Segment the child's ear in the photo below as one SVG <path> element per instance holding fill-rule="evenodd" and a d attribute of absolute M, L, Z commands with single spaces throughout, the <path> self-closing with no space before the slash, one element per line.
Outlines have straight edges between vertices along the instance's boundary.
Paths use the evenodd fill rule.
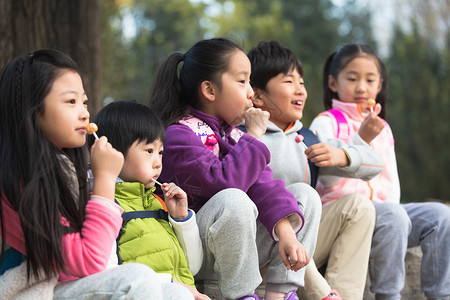
<path fill-rule="evenodd" d="M 338 93 L 337 92 L 337 83 L 335 79 L 332 75 L 329 75 L 328 78 L 328 86 L 332 92 Z"/>
<path fill-rule="evenodd" d="M 262 89 L 258 88 L 253 88 L 254 94 L 253 98 L 252 96 L 252 101 L 255 107 L 259 108 L 263 106 L 264 104 L 263 98 L 262 97 L 263 93 Z"/>
<path fill-rule="evenodd" d="M 203 81 L 201 84 L 201 92 L 205 99 L 206 99 L 211 102 L 215 100 L 215 88 L 213 84 L 209 81 Z"/>

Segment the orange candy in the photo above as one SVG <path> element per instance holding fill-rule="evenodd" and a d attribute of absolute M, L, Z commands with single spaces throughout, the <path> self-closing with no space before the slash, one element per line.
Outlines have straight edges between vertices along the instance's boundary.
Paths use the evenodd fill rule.
<path fill-rule="evenodd" d="M 373 99 L 369 99 L 368 101 L 368 105 L 372 107 L 374 107 L 376 105 L 376 101 Z"/>
<path fill-rule="evenodd" d="M 94 134 L 97 130 L 98 132 L 98 126 L 94 123 L 89 123 L 87 127 L 86 128 L 88 134 Z"/>

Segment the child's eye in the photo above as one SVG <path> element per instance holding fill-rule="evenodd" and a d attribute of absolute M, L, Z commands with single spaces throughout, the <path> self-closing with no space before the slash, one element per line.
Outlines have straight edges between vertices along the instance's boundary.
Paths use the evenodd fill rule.
<path fill-rule="evenodd" d="M 159 154 L 160 155 L 162 156 L 163 155 L 163 151 L 160 151 Z"/>
<path fill-rule="evenodd" d="M 247 83 L 246 82 L 245 80 L 240 80 L 239 82 L 243 84 Z"/>
<path fill-rule="evenodd" d="M 356 79 L 354 78 L 347 78 L 347 80 L 352 81 L 356 81 Z"/>
<path fill-rule="evenodd" d="M 83 103 L 84 105 L 88 105 L 88 100 L 86 99 Z"/>
<path fill-rule="evenodd" d="M 147 151 L 150 155 L 151 154 L 153 153 L 153 149 L 147 149 Z"/>
<path fill-rule="evenodd" d="M 74 99 L 69 99 L 71 100 L 66 101 L 71 104 L 75 104 L 76 102 L 76 100 Z"/>

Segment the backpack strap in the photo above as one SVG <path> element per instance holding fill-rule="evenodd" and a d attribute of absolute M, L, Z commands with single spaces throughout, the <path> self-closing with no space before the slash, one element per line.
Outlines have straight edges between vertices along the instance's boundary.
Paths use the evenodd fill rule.
<path fill-rule="evenodd" d="M 314 144 L 320 143 L 319 139 L 318 138 L 312 131 L 305 127 L 302 127 L 301 129 L 296 132 L 300 135 L 303 136 L 303 143 L 308 147 Z M 314 187 L 316 186 L 319 170 L 319 169 L 313 162 L 308 159 L 308 165 L 310 170 L 311 178 L 311 186 Z M 245 126 L 241 124 L 241 125 L 237 126 L 238 129 L 244 132 L 246 132 L 246 130 Z"/>
<path fill-rule="evenodd" d="M 4 253 L 3 254 L 2 259 L 0 262 L 1 267 L 0 270 L 0 275 L 4 274 L 7 270 L 14 268 L 18 266 L 25 260 L 26 260 L 26 256 L 11 246 L 10 248 L 6 249 Z"/>
<path fill-rule="evenodd" d="M 318 138 L 312 131 L 305 127 L 302 127 L 301 129 L 296 132 L 304 137 L 303 142 L 307 147 L 309 147 L 320 142 Z M 319 170 L 319 166 L 318 168 L 309 158 L 308 161 L 308 165 L 310 170 L 311 176 L 311 187 L 316 187 Z"/>
<path fill-rule="evenodd" d="M 346 143 L 349 141 L 350 137 L 350 127 L 346 118 L 342 112 L 336 109 L 331 109 L 325 112 L 328 116 L 332 116 L 336 122 L 336 138 L 340 139 L 346 142 Z"/>
<path fill-rule="evenodd" d="M 168 217 L 168 213 L 162 209 L 157 210 L 159 211 L 135 211 L 125 212 L 122 214 L 123 224 L 133 219 L 141 218 L 148 218 L 163 219 L 167 221 L 169 221 Z"/>
<path fill-rule="evenodd" d="M 136 211 L 124 212 L 122 215 L 123 222 L 117 238 L 116 239 L 116 252 L 118 259 L 118 264 L 122 264 L 123 263 L 120 257 L 119 248 L 119 242 L 122 234 L 122 230 L 125 223 L 133 219 L 153 218 L 158 219 L 162 219 L 168 221 L 169 221 L 168 216 L 168 212 L 162 209 L 160 209 L 156 211 Z M 120 206 L 120 205 L 116 199 L 115 198 L 115 202 Z"/>
<path fill-rule="evenodd" d="M 210 126 L 204 121 L 194 116 L 188 115 L 178 122 L 188 127 L 200 138 L 202 142 L 206 147 L 206 148 L 212 152 L 218 157 L 219 155 L 219 150 L 218 137 L 214 133 Z"/>
<path fill-rule="evenodd" d="M 177 122 L 190 128 L 201 140 L 205 147 L 218 157 L 219 157 L 220 150 L 218 140 L 219 139 L 214 133 L 210 126 L 204 121 L 198 118 L 191 115 L 187 115 L 181 120 Z M 246 131 L 243 132 L 236 127 L 235 127 L 230 131 L 230 137 L 237 143 Z"/>
<path fill-rule="evenodd" d="M 347 119 L 344 114 L 340 111 L 336 109 L 331 109 L 323 113 L 319 114 L 321 115 L 325 115 L 333 118 L 336 122 L 336 130 L 335 134 L 336 138 L 343 140 L 346 143 L 348 143 L 350 139 L 350 127 Z M 384 124 L 384 126 L 390 128 L 388 123 L 383 119 L 381 118 Z M 390 141 L 393 146 L 394 143 L 394 138 L 392 137 L 391 136 Z"/>

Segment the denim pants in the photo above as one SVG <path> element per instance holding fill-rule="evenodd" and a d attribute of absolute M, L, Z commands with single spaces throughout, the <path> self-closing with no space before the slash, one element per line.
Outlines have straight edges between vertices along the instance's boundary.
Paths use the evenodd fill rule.
<path fill-rule="evenodd" d="M 440 203 L 413 203 L 405 204 L 383 203 L 374 203 L 377 216 L 370 257 L 369 270 L 371 281 L 371 291 L 376 294 L 376 299 L 400 299 L 400 292 L 404 286 L 405 276 L 405 266 L 404 262 L 407 248 L 420 245 L 423 253 L 421 268 L 421 286 L 424 293 L 427 297 L 435 299 L 447 299 L 450 295 L 450 207 Z"/>

